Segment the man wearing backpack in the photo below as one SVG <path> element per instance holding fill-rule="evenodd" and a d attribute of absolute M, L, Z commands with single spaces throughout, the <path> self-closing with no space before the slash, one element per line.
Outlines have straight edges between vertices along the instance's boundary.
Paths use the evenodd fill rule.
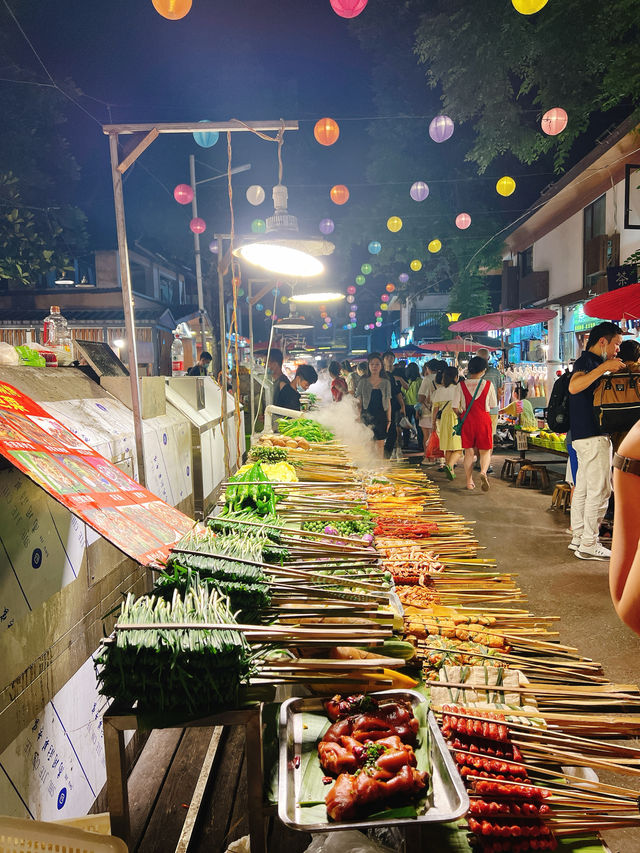
<path fill-rule="evenodd" d="M 607 508 L 611 490 L 611 442 L 609 436 L 603 433 L 596 417 L 593 402 L 595 386 L 606 372 L 617 372 L 625 367 L 624 362 L 616 357 L 622 340 L 622 330 L 613 322 L 602 322 L 591 330 L 585 350 L 575 362 L 569 386 L 569 419 L 572 444 L 578 459 L 577 481 L 572 499 L 571 512 L 572 541 L 568 547 L 575 552 L 576 557 L 586 560 L 609 560 L 611 552 L 598 541 L 599 528 Z"/>

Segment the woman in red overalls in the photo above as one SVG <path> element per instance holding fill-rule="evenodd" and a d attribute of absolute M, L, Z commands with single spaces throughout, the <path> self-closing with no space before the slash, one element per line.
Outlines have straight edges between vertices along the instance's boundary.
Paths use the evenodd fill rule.
<path fill-rule="evenodd" d="M 490 413 L 490 408 L 498 405 L 492 383 L 482 378 L 487 368 L 487 361 L 475 355 L 469 361 L 467 378 L 460 383 L 464 401 L 462 435 L 462 446 L 464 450 L 464 466 L 467 489 L 474 489 L 473 471 L 475 451 L 477 451 L 481 470 L 480 477 L 482 490 L 486 492 L 489 488 L 487 473 L 493 447 L 493 431 Z"/>

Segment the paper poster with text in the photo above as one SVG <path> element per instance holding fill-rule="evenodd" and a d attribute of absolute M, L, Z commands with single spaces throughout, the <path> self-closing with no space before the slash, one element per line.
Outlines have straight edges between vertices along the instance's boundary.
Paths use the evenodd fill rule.
<path fill-rule="evenodd" d="M 133 480 L 74 434 L 30 398 L 11 385 L 0 382 L 0 454 L 71 511 L 127 555 L 143 565 L 156 565 L 166 559 L 171 546 L 192 528 L 193 520 L 165 502 Z"/>

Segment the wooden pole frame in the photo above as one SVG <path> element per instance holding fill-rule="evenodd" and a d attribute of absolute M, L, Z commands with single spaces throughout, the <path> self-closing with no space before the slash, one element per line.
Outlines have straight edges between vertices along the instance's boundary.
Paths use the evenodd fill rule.
<path fill-rule="evenodd" d="M 138 481 L 146 486 L 146 477 L 144 459 L 144 444 L 135 332 L 135 319 L 126 228 L 122 175 L 151 144 L 162 134 L 205 132 L 254 132 L 299 130 L 298 121 L 264 121 L 244 122 L 235 118 L 225 122 L 196 122 L 133 124 L 106 124 L 102 126 L 103 133 L 109 137 L 109 143 L 121 284 L 128 356 L 138 475 Z M 118 148 L 119 136 L 138 133 L 146 134 L 140 143 L 120 162 Z M 222 373 L 222 401 L 223 429 L 227 429 L 225 417 L 227 409 L 226 386 L 226 363 L 223 355 Z M 226 322 L 223 314 L 220 319 L 223 353 L 226 342 Z M 220 302 L 224 307 L 223 285 L 219 259 L 219 272 Z M 225 469 L 229 474 L 229 460 L 226 454 Z M 218 243 L 222 251 L 222 239 Z"/>

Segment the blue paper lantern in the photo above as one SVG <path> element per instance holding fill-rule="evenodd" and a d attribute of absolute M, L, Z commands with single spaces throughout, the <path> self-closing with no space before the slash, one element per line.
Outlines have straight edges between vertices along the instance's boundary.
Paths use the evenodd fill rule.
<path fill-rule="evenodd" d="M 193 132 L 193 137 L 195 141 L 200 147 L 207 148 L 213 147 L 217 142 L 219 138 L 219 133 L 215 131 L 204 131 L 202 132 Z M 209 122 L 208 118 L 200 121 L 203 122 Z"/>
<path fill-rule="evenodd" d="M 382 246 L 378 241 L 371 241 L 368 246 L 368 250 L 370 254 L 376 255 L 380 253 Z"/>

